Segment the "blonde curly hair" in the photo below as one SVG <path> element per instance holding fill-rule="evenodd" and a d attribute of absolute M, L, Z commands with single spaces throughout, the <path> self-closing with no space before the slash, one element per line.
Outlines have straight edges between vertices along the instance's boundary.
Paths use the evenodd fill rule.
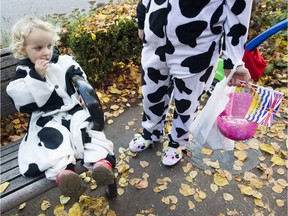
<path fill-rule="evenodd" d="M 51 24 L 40 19 L 32 16 L 25 16 L 13 25 L 12 30 L 11 37 L 11 41 L 10 48 L 15 57 L 15 58 L 22 59 L 26 58 L 27 57 L 23 55 L 23 51 L 22 51 L 25 46 L 25 39 L 31 32 L 33 28 L 36 28 L 52 33 L 52 46 L 56 45 L 56 44 L 60 38 L 57 33 L 57 31 L 55 27 Z"/>

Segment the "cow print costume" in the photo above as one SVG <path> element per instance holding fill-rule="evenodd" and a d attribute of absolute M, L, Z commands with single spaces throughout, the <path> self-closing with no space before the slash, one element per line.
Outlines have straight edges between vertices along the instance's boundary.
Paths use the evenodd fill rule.
<path fill-rule="evenodd" d="M 244 51 L 244 47 L 247 37 L 247 33 L 250 17 L 252 0 L 141 0 L 138 4 L 137 9 L 138 29 L 144 29 L 142 57 L 143 81 L 142 87 L 144 116 L 142 122 L 143 129 L 142 142 L 146 141 L 145 145 L 135 146 L 135 139 L 129 145 L 131 150 L 137 151 L 146 149 L 151 143 L 160 140 L 163 134 L 163 129 L 166 115 L 170 102 L 170 90 L 173 86 L 173 98 L 175 102 L 174 118 L 172 124 L 172 130 L 169 135 L 169 147 L 184 149 L 189 137 L 188 129 L 195 116 L 200 97 L 209 88 L 214 77 L 214 69 L 221 51 L 225 69 L 232 69 L 235 64 L 241 61 Z"/>
<path fill-rule="evenodd" d="M 60 56 L 54 53 L 47 70 L 47 74 L 43 80 L 35 70 L 33 63 L 28 59 L 21 60 L 16 70 L 15 80 L 9 83 L 7 87 L 7 93 L 12 99 L 17 109 L 21 112 L 31 114 L 28 131 L 20 144 L 18 157 L 20 172 L 25 176 L 36 176 L 44 172 L 47 178 L 54 180 L 59 173 L 67 168 L 71 169 L 78 159 L 83 159 L 85 168 L 86 166 L 89 170 L 95 162 L 105 158 L 115 165 L 113 149 L 113 143 L 105 138 L 105 134 L 101 131 L 93 130 L 93 125 L 91 117 L 87 109 L 83 109 L 80 103 L 77 99 L 78 94 L 75 90 L 71 82 L 71 76 L 77 74 L 86 78 L 86 76 L 79 65 L 69 56 L 66 55 Z"/>

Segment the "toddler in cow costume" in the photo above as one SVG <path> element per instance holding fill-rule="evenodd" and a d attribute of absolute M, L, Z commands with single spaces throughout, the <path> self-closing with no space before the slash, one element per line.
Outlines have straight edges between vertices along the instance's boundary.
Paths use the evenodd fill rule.
<path fill-rule="evenodd" d="M 188 129 L 195 117 L 201 95 L 208 89 L 213 80 L 215 72 L 214 68 L 217 63 L 221 52 L 224 63 L 225 74 L 228 75 L 233 67 L 237 66 L 236 71 L 229 85 L 241 86 L 240 80 L 247 82 L 251 79 L 249 72 L 245 67 L 242 58 L 247 36 L 252 4 L 252 0 L 153 0 L 140 0 L 137 7 L 138 33 L 143 43 L 142 58 L 141 62 L 142 66 L 143 80 L 142 86 L 144 115 L 142 121 L 143 133 L 132 140 L 129 144 L 130 150 L 134 152 L 142 151 L 162 138 L 166 115 L 171 101 L 175 101 L 175 106 L 171 132 L 168 134 L 169 144 L 163 150 L 162 164 L 169 166 L 176 164 L 182 157 L 189 138 L 189 133 Z M 174 91 L 170 94 L 172 87 Z"/>
<path fill-rule="evenodd" d="M 34 17 L 27 16 L 19 20 L 12 28 L 12 36 L 11 49 L 15 57 L 21 59 L 19 64 L 16 69 L 15 79 L 7 85 L 7 93 L 12 99 L 17 109 L 23 113 L 29 113 L 31 117 L 28 130 L 20 145 L 18 158 L 20 171 L 25 177 L 36 176 L 44 172 L 48 179 L 55 180 L 60 190 L 61 194 L 72 197 L 79 196 L 83 187 L 79 175 L 74 172 L 74 167 L 78 159 L 83 160 L 83 165 L 88 169 L 92 170 L 92 176 L 98 185 L 105 184 L 111 184 L 115 181 L 112 169 L 115 165 L 115 157 L 113 151 L 113 143 L 106 138 L 104 132 L 93 129 L 93 123 L 90 115 L 82 99 L 78 94 L 71 81 L 71 77 L 76 74 L 86 79 L 86 75 L 78 64 L 71 56 L 65 55 L 59 55 L 55 52 L 53 52 L 53 48 L 59 38 L 53 26 L 50 24 Z"/>

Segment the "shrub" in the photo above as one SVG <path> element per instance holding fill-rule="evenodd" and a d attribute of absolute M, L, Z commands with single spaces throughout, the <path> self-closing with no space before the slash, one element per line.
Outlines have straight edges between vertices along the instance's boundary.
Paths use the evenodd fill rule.
<path fill-rule="evenodd" d="M 98 8 L 92 9 L 85 15 L 78 14 L 74 18 L 69 20 L 62 29 L 61 37 L 62 47 L 70 47 L 77 61 L 86 73 L 91 83 L 97 86 L 101 80 L 105 79 L 110 73 L 120 73 L 122 65 L 132 62 L 138 65 L 140 62 L 141 44 L 138 37 L 137 31 L 137 23 L 135 19 L 137 2 L 124 2 L 115 4 L 111 3 Z"/>

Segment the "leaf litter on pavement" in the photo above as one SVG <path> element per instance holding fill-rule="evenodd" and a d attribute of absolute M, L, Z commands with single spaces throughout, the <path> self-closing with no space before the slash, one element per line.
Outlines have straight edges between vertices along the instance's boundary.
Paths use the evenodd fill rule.
<path fill-rule="evenodd" d="M 285 93 L 285 97 L 281 105 L 275 121 L 271 127 L 265 127 L 260 124 L 254 137 L 246 142 L 236 142 L 234 154 L 235 160 L 233 166 L 234 170 L 241 171 L 247 157 L 245 150 L 250 149 L 260 150 L 264 154 L 259 157 L 260 163 L 254 169 L 235 175 L 233 175 L 226 170 L 222 170 L 219 165 L 219 161 L 214 161 L 209 158 L 214 151 L 204 147 L 201 153 L 207 157 L 202 160 L 206 165 L 212 168 L 216 172 L 211 172 L 211 170 L 200 170 L 184 159 L 181 160 L 183 178 L 183 182 L 178 187 L 179 193 L 166 196 L 162 195 L 163 191 L 169 191 L 169 187 L 175 187 L 173 180 L 168 177 L 159 176 L 155 182 L 150 182 L 149 173 L 149 161 L 139 161 L 139 165 L 144 171 L 141 176 L 135 176 L 134 169 L 137 167 L 131 167 L 130 162 L 138 153 L 133 153 L 128 149 L 121 147 L 118 150 L 116 173 L 118 188 L 117 190 L 118 196 L 125 196 L 125 187 L 134 187 L 140 190 L 151 190 L 158 197 L 162 204 L 168 206 L 167 211 L 176 211 L 181 196 L 186 198 L 187 205 L 187 209 L 192 212 L 197 210 L 198 203 L 205 202 L 209 193 L 220 193 L 224 202 L 232 202 L 235 198 L 232 194 L 225 191 L 225 188 L 232 183 L 237 184 L 236 190 L 245 198 L 253 200 L 254 204 L 254 208 L 250 215 L 260 216 L 262 215 L 277 216 L 272 206 L 276 206 L 284 210 L 287 209 L 287 176 L 288 158 L 287 123 L 288 112 L 287 103 L 287 91 L 286 87 L 280 87 L 275 89 Z M 113 84 L 104 89 L 98 90 L 97 94 L 102 102 L 105 117 L 107 124 L 113 124 L 115 119 L 136 103 L 142 106 L 139 102 L 141 98 L 141 91 L 140 82 L 141 77 L 139 68 L 134 65 L 127 65 L 127 71 L 120 76 Z M 65 205 L 69 202 L 69 197 L 59 197 L 59 205 L 51 207 L 49 201 L 43 200 L 40 208 L 45 216 L 45 209 L 54 208 L 54 215 L 68 215 L 72 216 L 77 215 L 103 215 L 114 216 L 118 213 L 110 209 L 108 200 L 103 196 L 93 197 L 83 194 L 75 204 L 69 209 L 65 209 Z M 29 116 L 19 113 L 17 113 L 5 119 L 1 117 L 2 140 L 2 144 L 6 144 L 12 141 L 22 138 L 27 130 Z M 142 119 L 132 119 L 126 124 L 121 126 L 126 130 L 132 130 L 136 134 L 142 132 L 142 129 L 135 126 L 135 123 Z M 81 174 L 81 177 L 85 183 L 90 185 L 90 190 L 96 190 L 97 186 L 91 177 L 91 173 L 86 172 Z M 199 177 L 199 171 L 210 179 L 204 188 L 195 183 Z M 257 84 L 263 86 L 268 83 L 275 83 L 275 79 L 271 75 L 261 77 Z M 140 210 L 137 216 L 151 216 L 159 214 L 152 208 Z M 226 211 L 218 212 L 218 216 L 225 215 L 240 215 L 241 209 L 226 209 Z M 171 124 L 173 109 L 173 103 L 167 117 L 167 123 L 165 129 L 166 135 L 171 129 Z M 0 185 L 2 193 L 9 186 L 9 182 L 5 182 Z M 269 200 L 263 191 L 268 191 L 276 198 L 273 200 Z M 280 83 L 286 83 L 287 78 L 282 73 Z M 19 206 L 20 210 L 25 208 L 26 204 L 24 203 Z M 160 160 L 162 155 L 161 151 L 156 153 Z M 193 152 L 187 152 L 191 156 L 193 157 Z"/>

